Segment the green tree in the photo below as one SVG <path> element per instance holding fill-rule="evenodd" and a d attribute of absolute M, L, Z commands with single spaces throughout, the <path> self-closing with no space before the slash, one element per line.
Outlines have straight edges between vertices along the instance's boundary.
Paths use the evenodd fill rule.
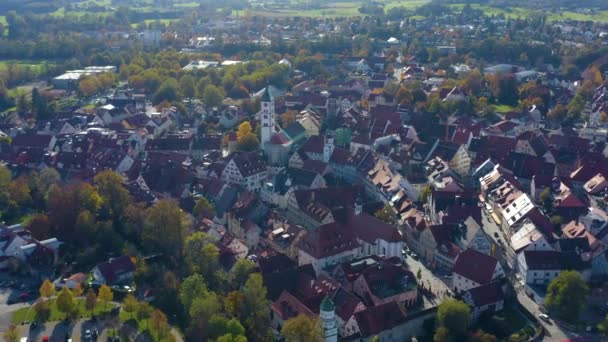
<path fill-rule="evenodd" d="M 151 316 L 154 309 L 151 305 L 146 302 L 140 302 L 137 307 L 136 314 L 136 316 L 139 321 L 148 320 Z"/>
<path fill-rule="evenodd" d="M 47 279 L 45 279 L 41 285 L 39 289 L 40 296 L 48 300 L 51 297 L 55 294 L 55 288 L 53 284 Z"/>
<path fill-rule="evenodd" d="M 179 296 L 180 301 L 186 312 L 190 312 L 190 307 L 197 296 L 206 294 L 208 291 L 207 286 L 203 278 L 200 274 L 194 274 L 186 278 L 185 278 L 181 285 L 180 289 Z"/>
<path fill-rule="evenodd" d="M 268 341 L 270 334 L 270 309 L 266 298 L 267 294 L 266 288 L 263 285 L 262 276 L 258 272 L 250 275 L 243 288 L 243 314 L 245 324 L 249 338 L 254 341 Z"/>
<path fill-rule="evenodd" d="M 450 299 L 441 303 L 438 308 L 438 321 L 440 326 L 445 328 L 449 331 L 450 335 L 457 336 L 455 337 L 463 336 L 471 323 L 471 314 L 469 306 L 462 302 L 454 299 Z"/>
<path fill-rule="evenodd" d="M 186 74 L 180 78 L 179 83 L 181 91 L 182 94 L 187 98 L 195 98 L 196 96 L 196 86 L 194 78 L 191 76 Z"/>
<path fill-rule="evenodd" d="M 177 82 L 174 78 L 166 78 L 162 83 L 158 89 L 154 94 L 152 98 L 154 104 L 158 104 L 164 101 L 172 102 L 180 100 L 182 96 L 179 86 Z"/>
<path fill-rule="evenodd" d="M 319 320 L 316 318 L 310 318 L 304 315 L 298 315 L 297 317 L 287 320 L 284 324 L 281 330 L 281 334 L 287 342 L 314 342 L 322 340 L 323 334 Z"/>
<path fill-rule="evenodd" d="M 182 260 L 182 254 L 186 231 L 186 217 L 175 201 L 169 200 L 160 200 L 147 210 L 142 234 L 143 244 L 144 248 L 149 251 L 159 251 L 170 255 L 177 253 L 175 262 Z"/>
<path fill-rule="evenodd" d="M 236 318 L 227 319 L 227 318 L 221 315 L 216 314 L 211 317 L 209 321 L 208 329 L 208 333 L 209 337 L 213 339 L 228 334 L 235 336 L 245 335 L 245 328 L 241 324 Z"/>
<path fill-rule="evenodd" d="M 99 288 L 98 297 L 99 301 L 103 303 L 104 305 L 104 309 L 107 308 L 107 304 L 113 300 L 113 293 L 111 289 L 111 288 L 104 284 Z"/>
<path fill-rule="evenodd" d="M 220 88 L 213 85 L 208 85 L 204 90 L 202 94 L 202 99 L 208 107 L 216 107 L 221 105 L 226 96 L 224 90 Z"/>
<path fill-rule="evenodd" d="M 432 189 L 429 185 L 428 185 L 424 187 L 420 193 L 419 198 L 419 202 L 426 204 L 430 195 L 431 195 Z"/>
<path fill-rule="evenodd" d="M 123 214 L 125 209 L 131 201 L 131 198 L 129 193 L 123 185 L 123 178 L 117 173 L 111 170 L 103 170 L 94 177 L 94 183 L 98 190 L 103 202 L 103 206 L 106 207 L 111 217 L 118 220 Z"/>
<path fill-rule="evenodd" d="M 393 209 L 390 205 L 390 204 L 386 203 L 385 206 L 374 213 L 374 216 L 379 219 L 387 223 L 392 223 L 394 214 L 393 213 Z"/>
<path fill-rule="evenodd" d="M 137 309 L 138 305 L 138 301 L 137 300 L 132 294 L 128 294 L 124 299 L 122 305 L 122 310 L 123 310 L 128 313 L 131 318 Z"/>
<path fill-rule="evenodd" d="M 50 317 L 51 310 L 50 309 L 50 305 L 48 301 L 43 301 L 41 300 L 36 302 L 33 306 L 34 311 L 36 315 L 35 317 L 36 321 L 43 322 L 47 321 Z"/>
<path fill-rule="evenodd" d="M 17 342 L 19 337 L 19 333 L 17 328 L 15 324 L 11 324 L 8 329 L 9 330 L 5 331 L 3 335 L 4 341 L 9 342 Z"/>
<path fill-rule="evenodd" d="M 235 263 L 230 271 L 233 281 L 234 288 L 240 288 L 245 282 L 248 278 L 250 274 L 254 272 L 256 265 L 248 259 L 238 259 L 236 263 Z"/>
<path fill-rule="evenodd" d="M 550 187 L 546 187 L 540 194 L 539 196 L 539 200 L 543 205 L 544 210 L 548 213 L 551 213 L 553 210 L 553 198 L 552 194 L 551 189 Z"/>
<path fill-rule="evenodd" d="M 193 213 L 195 217 L 201 217 L 205 214 L 214 214 L 215 210 L 214 206 L 210 203 L 208 199 L 203 196 L 196 200 L 196 204 L 193 210 Z"/>
<path fill-rule="evenodd" d="M 189 316 L 193 319 L 206 322 L 214 315 L 219 313 L 222 309 L 220 300 L 215 292 L 207 292 L 206 294 L 197 296 L 193 301 L 190 307 L 189 312 Z"/>
<path fill-rule="evenodd" d="M 608 316 L 607 314 L 603 321 L 598 324 L 597 327 L 599 331 L 603 334 L 608 337 Z"/>
<path fill-rule="evenodd" d="M 56 300 L 56 305 L 58 310 L 63 313 L 67 316 L 73 314 L 76 307 L 73 295 L 71 291 L 67 287 L 63 287 L 63 288 L 59 293 Z"/>
<path fill-rule="evenodd" d="M 575 271 L 563 271 L 549 283 L 545 300 L 545 304 L 550 311 L 554 312 L 563 319 L 569 321 L 577 321 L 581 310 L 585 304 L 586 299 L 589 289 L 579 272 Z"/>
<path fill-rule="evenodd" d="M 247 338 L 245 336 L 241 335 L 226 334 L 218 338 L 216 342 L 247 342 Z"/>
<path fill-rule="evenodd" d="M 202 232 L 196 232 L 186 239 L 184 254 L 186 263 L 189 266 L 193 273 L 200 273 L 206 280 L 211 280 L 213 275 L 219 268 L 219 250 L 211 241 L 208 235 Z"/>
<path fill-rule="evenodd" d="M 451 340 L 451 338 L 449 330 L 445 327 L 439 327 L 436 331 L 433 337 L 433 341 L 436 342 L 447 342 Z"/>
<path fill-rule="evenodd" d="M 90 311 L 92 316 L 94 314 L 94 310 L 97 303 L 97 297 L 93 289 L 89 288 L 86 295 L 85 300 L 85 308 Z"/>

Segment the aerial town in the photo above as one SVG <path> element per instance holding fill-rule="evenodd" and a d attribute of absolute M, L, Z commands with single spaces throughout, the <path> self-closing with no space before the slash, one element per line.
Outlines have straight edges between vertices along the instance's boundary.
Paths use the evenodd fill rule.
<path fill-rule="evenodd" d="M 608 1 L 589 1 L 584 6 L 572 0 L 501 1 L 395 0 L 368 1 L 228 0 L 222 2 L 173 0 L 2 0 L 0 8 L 0 331 L 5 341 L 136 341 L 299 342 L 376 341 L 383 342 L 608 341 Z"/>

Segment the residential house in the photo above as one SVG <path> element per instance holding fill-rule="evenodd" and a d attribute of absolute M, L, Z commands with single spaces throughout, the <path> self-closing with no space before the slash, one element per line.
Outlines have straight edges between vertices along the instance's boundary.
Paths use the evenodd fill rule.
<path fill-rule="evenodd" d="M 524 283 L 528 285 L 541 285 L 545 286 L 549 284 L 551 280 L 558 276 L 561 271 L 568 270 L 576 270 L 580 272 L 584 279 L 589 279 L 590 275 L 589 270 L 590 266 L 589 262 L 584 262 L 576 253 L 572 253 L 555 251 L 524 251 L 518 255 L 518 274 Z"/>
<path fill-rule="evenodd" d="M 497 259 L 491 256 L 482 253 L 472 249 L 468 249 L 458 255 L 452 272 L 453 276 L 453 289 L 455 293 L 462 293 L 478 286 L 487 285 L 500 279 L 505 275 L 502 267 Z"/>
<path fill-rule="evenodd" d="M 472 288 L 462 294 L 462 300 L 472 308 L 471 312 L 473 319 L 477 319 L 484 313 L 488 312 L 492 313 L 501 311 L 504 307 L 504 294 L 500 282 L 493 282 L 488 284 Z"/>
<path fill-rule="evenodd" d="M 259 191 L 268 174 L 266 164 L 260 156 L 254 153 L 246 152 L 234 152 L 226 158 L 226 164 L 221 174 L 221 179 L 229 183 L 239 185 L 250 191 Z"/>
<path fill-rule="evenodd" d="M 133 280 L 133 276 L 136 268 L 130 256 L 125 255 L 115 258 L 111 258 L 108 260 L 98 264 L 92 269 L 93 281 L 99 284 L 116 285 L 130 285 Z"/>

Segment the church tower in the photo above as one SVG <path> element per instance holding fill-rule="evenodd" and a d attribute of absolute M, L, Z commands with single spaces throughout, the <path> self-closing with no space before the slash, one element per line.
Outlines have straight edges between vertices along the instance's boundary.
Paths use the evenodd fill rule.
<path fill-rule="evenodd" d="M 323 162 L 328 163 L 334 150 L 334 136 L 328 133 L 324 137 L 323 159 Z"/>
<path fill-rule="evenodd" d="M 320 315 L 321 325 L 323 329 L 324 337 L 324 342 L 337 342 L 338 338 L 338 331 L 335 318 L 335 308 L 334 304 L 330 298 L 326 296 L 322 301 L 320 305 Z"/>
<path fill-rule="evenodd" d="M 269 142 L 274 132 L 275 124 L 275 111 L 274 102 L 270 94 L 269 89 L 269 85 L 267 85 L 261 99 L 261 111 L 260 115 L 261 131 L 261 139 L 260 144 L 263 148 Z"/>

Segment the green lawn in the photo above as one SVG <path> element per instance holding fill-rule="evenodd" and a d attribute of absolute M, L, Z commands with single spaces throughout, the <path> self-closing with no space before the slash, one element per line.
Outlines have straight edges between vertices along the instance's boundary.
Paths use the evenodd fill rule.
<path fill-rule="evenodd" d="M 505 113 L 513 111 L 515 111 L 517 108 L 518 107 L 501 104 L 499 105 L 495 105 L 493 106 L 495 111 L 499 113 Z"/>
<path fill-rule="evenodd" d="M 14 324 L 18 324 L 24 321 L 32 321 L 36 320 L 36 313 L 32 306 L 22 308 L 14 312 L 12 320 Z M 65 314 L 59 311 L 56 306 L 54 298 L 52 299 L 50 305 L 50 309 L 51 311 L 49 321 L 57 321 L 65 319 Z M 78 316 L 81 317 L 87 317 L 87 318 L 91 316 L 91 312 L 87 310 L 86 311 L 84 299 L 77 299 L 78 307 Z M 94 313 L 97 315 L 103 314 L 109 312 L 114 306 L 113 304 L 109 304 L 105 306 L 99 302 L 94 309 Z"/>
<path fill-rule="evenodd" d="M 0 16 L 0 24 L 7 25 L 6 17 L 4 16 Z"/>
<path fill-rule="evenodd" d="M 348 0 L 337 2 L 326 2 L 321 8 L 309 9 L 295 9 L 279 8 L 257 9 L 248 10 L 238 12 L 241 15 L 276 17 L 301 16 L 302 17 L 353 17 L 362 15 L 358 10 L 361 6 L 361 1 L 354 1 Z M 384 6 L 385 10 L 396 7 L 405 7 L 414 9 L 429 2 L 431 0 L 385 0 L 380 1 Z M 298 0 L 291 3 L 297 4 Z"/>

